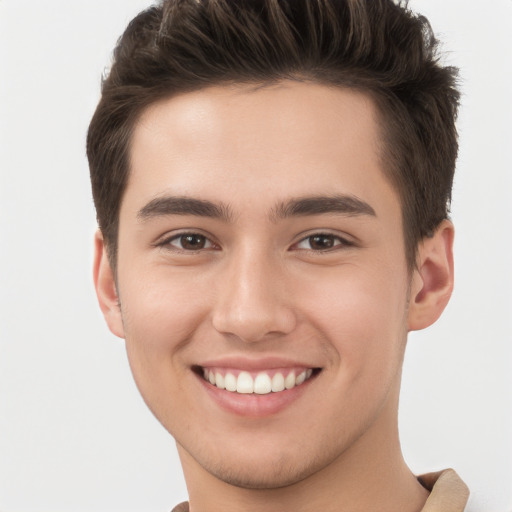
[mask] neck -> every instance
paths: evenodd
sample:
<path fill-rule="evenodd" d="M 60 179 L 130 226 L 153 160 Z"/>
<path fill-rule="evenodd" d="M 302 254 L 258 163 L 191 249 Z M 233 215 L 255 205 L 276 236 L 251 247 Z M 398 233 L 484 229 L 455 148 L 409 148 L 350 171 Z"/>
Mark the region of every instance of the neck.
<path fill-rule="evenodd" d="M 397 403 L 389 403 L 379 417 L 360 438 L 328 466 L 300 481 L 288 486 L 274 489 L 248 489 L 235 486 L 220 480 L 203 469 L 182 447 L 178 446 L 189 493 L 191 512 L 212 512 L 220 510 L 231 512 L 243 510 L 249 512 L 280 512 L 285 509 L 300 512 L 333 511 L 360 512 L 377 509 L 381 512 L 420 512 L 429 494 L 419 483 L 405 463 L 400 448 L 396 415 Z"/>

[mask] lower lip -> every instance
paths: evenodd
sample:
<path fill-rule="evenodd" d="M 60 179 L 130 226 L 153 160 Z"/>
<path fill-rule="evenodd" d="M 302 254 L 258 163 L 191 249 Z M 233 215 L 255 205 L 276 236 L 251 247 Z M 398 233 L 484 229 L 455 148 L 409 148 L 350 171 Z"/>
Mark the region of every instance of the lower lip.
<path fill-rule="evenodd" d="M 314 375 L 302 384 L 291 389 L 278 392 L 272 392 L 264 395 L 254 394 L 242 394 L 220 389 L 205 380 L 205 379 L 198 375 L 197 377 L 203 387 L 210 397 L 223 409 L 231 413 L 242 416 L 257 417 L 263 417 L 276 414 L 288 407 L 299 398 L 309 387 L 316 376 Z"/>

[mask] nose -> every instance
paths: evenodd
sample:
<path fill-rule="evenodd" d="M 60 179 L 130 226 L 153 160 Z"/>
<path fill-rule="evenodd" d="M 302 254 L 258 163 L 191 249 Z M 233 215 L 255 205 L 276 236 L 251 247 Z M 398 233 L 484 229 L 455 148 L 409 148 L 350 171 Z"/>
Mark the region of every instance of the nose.
<path fill-rule="evenodd" d="M 247 343 L 262 341 L 275 336 L 281 336 L 292 332 L 296 324 L 296 316 L 294 310 L 291 306 L 292 297 L 287 294 L 286 279 L 282 265 L 261 251 L 248 249 L 238 253 L 226 262 L 218 283 L 218 292 L 213 313 L 213 326 L 220 333 L 233 336 Z"/>

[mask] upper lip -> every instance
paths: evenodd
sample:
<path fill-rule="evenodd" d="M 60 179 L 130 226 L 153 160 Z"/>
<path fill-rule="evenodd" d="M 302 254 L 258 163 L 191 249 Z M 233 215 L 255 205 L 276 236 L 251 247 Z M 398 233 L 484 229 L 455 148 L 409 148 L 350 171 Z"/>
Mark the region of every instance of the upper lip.
<path fill-rule="evenodd" d="M 276 356 L 269 356 L 257 358 L 250 358 L 243 356 L 230 356 L 204 361 L 197 364 L 203 368 L 208 368 L 212 367 L 221 368 L 230 368 L 251 371 L 256 371 L 283 368 L 301 367 L 308 368 L 317 368 L 318 366 L 310 362 L 306 362 L 294 359 Z"/>

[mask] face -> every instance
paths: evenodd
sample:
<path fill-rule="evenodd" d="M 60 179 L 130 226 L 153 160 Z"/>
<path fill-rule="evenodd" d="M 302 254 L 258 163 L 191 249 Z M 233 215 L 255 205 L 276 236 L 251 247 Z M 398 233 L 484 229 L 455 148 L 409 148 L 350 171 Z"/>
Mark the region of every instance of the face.
<path fill-rule="evenodd" d="M 182 460 L 226 482 L 252 488 L 277 487 L 296 482 L 344 460 L 355 447 L 377 450 L 383 435 L 395 428 L 400 371 L 406 337 L 411 276 L 407 270 L 399 197 L 384 176 L 379 156 L 376 111 L 370 98 L 361 93 L 314 84 L 285 82 L 267 87 L 232 86 L 212 88 L 178 96 L 151 106 L 136 125 L 131 148 L 131 173 L 120 211 L 117 282 L 121 312 L 108 320 L 113 331 L 125 338 L 130 364 L 140 392 L 153 413 L 177 441 Z"/>

